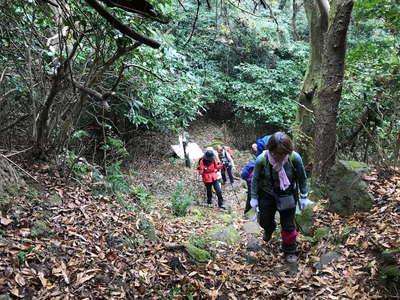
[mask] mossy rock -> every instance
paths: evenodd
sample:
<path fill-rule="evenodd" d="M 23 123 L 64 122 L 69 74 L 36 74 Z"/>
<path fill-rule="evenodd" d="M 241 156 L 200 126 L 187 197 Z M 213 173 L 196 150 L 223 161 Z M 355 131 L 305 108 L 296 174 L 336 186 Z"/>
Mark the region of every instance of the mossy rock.
<path fill-rule="evenodd" d="M 224 215 L 220 215 L 219 217 L 223 222 L 227 223 L 232 224 L 234 220 L 234 217 L 232 215 L 228 214 L 222 214 Z"/>
<path fill-rule="evenodd" d="M 211 231 L 209 235 L 210 239 L 215 240 L 213 241 L 218 241 L 228 244 L 226 245 L 231 245 L 236 244 L 240 242 L 240 235 L 238 231 L 232 226 L 227 226 L 229 227 L 217 228 Z"/>
<path fill-rule="evenodd" d="M 392 293 L 398 291 L 398 287 L 400 286 L 400 266 L 396 265 L 389 265 L 382 268 L 379 273 L 380 280 L 385 287 L 386 288 Z"/>
<path fill-rule="evenodd" d="M 34 224 L 31 229 L 31 236 L 34 237 L 47 237 L 53 234 L 53 232 L 51 228 L 45 221 L 41 220 L 36 220 Z"/>
<path fill-rule="evenodd" d="M 400 248 L 395 248 L 397 249 L 386 249 L 386 250 L 382 252 L 382 258 L 385 264 L 390 265 L 396 264 L 397 260 L 397 256 L 399 256 L 400 252 Z"/>
<path fill-rule="evenodd" d="M 61 206 L 63 203 L 63 201 L 60 196 L 56 194 L 52 194 L 52 196 L 51 194 L 47 200 L 47 203 L 52 207 L 57 206 Z"/>
<path fill-rule="evenodd" d="M 329 199 L 329 210 L 342 215 L 349 215 L 359 211 L 368 211 L 372 208 L 374 201 L 373 196 L 369 193 L 367 184 L 362 180 L 361 175 L 368 171 L 368 167 L 363 163 L 352 161 L 337 161 L 328 174 L 328 181 L 326 189 L 326 193 Z"/>
<path fill-rule="evenodd" d="M 191 244 L 187 244 L 186 246 L 185 244 L 185 249 L 189 255 L 194 261 L 196 263 L 206 263 L 212 259 L 210 252 L 204 249 L 202 249 Z"/>
<path fill-rule="evenodd" d="M 155 231 L 155 227 L 154 225 L 148 218 L 144 217 L 140 219 L 139 224 L 139 229 L 142 235 L 147 239 L 152 242 L 157 242 L 158 240 L 158 238 Z"/>

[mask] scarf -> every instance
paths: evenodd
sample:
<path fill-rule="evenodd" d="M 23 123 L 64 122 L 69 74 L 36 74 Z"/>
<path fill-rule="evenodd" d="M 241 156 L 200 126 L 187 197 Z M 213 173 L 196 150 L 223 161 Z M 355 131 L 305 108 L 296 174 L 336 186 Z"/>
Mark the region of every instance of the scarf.
<path fill-rule="evenodd" d="M 288 155 L 285 156 L 282 161 L 276 161 L 267 149 L 266 154 L 269 162 L 272 166 L 272 167 L 278 174 L 279 175 L 280 189 L 284 191 L 285 190 L 290 186 L 290 182 L 283 167 L 283 166 L 288 160 Z"/>

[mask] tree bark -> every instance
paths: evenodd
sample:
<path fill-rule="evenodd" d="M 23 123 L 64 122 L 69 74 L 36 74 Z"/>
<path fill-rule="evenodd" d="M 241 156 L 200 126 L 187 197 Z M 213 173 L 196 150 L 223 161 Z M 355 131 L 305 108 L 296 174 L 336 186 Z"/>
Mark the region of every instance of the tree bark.
<path fill-rule="evenodd" d="M 309 34 L 310 54 L 308 66 L 304 79 L 298 102 L 302 105 L 298 106 L 296 117 L 296 125 L 294 139 L 297 151 L 302 155 L 305 165 L 308 166 L 311 164 L 313 156 L 314 114 L 309 111 L 314 111 L 315 101 L 315 94 L 320 80 L 321 58 L 324 43 L 323 34 L 325 27 L 317 6 L 314 0 L 305 0 L 304 3 L 305 10 L 309 26 Z M 304 108 L 305 106 L 308 110 Z"/>
<path fill-rule="evenodd" d="M 319 182 L 324 182 L 328 171 L 335 161 L 336 147 L 336 133 L 337 113 L 338 107 L 341 97 L 345 60 L 347 34 L 353 5 L 353 0 L 337 0 L 331 2 L 331 7 L 329 15 L 329 22 L 327 30 L 325 34 L 323 52 L 321 64 L 321 80 L 316 95 L 316 102 L 315 123 L 316 125 L 314 137 L 314 157 L 312 173 L 313 179 Z"/>

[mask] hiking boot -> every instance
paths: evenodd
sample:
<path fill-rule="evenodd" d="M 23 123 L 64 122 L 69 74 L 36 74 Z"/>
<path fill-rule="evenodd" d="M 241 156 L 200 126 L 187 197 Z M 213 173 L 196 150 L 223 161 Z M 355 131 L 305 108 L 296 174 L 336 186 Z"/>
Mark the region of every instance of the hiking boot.
<path fill-rule="evenodd" d="M 212 203 L 207 203 L 207 207 L 212 208 L 213 207 Z"/>
<path fill-rule="evenodd" d="M 286 261 L 291 264 L 296 263 L 297 261 L 297 256 L 294 254 L 286 254 L 285 257 Z"/>
<path fill-rule="evenodd" d="M 269 242 L 270 238 L 271 240 L 272 234 L 268 234 L 264 231 L 263 235 L 263 239 L 265 242 Z"/>
<path fill-rule="evenodd" d="M 227 207 L 223 204 L 218 207 L 224 210 L 227 209 L 225 208 Z"/>

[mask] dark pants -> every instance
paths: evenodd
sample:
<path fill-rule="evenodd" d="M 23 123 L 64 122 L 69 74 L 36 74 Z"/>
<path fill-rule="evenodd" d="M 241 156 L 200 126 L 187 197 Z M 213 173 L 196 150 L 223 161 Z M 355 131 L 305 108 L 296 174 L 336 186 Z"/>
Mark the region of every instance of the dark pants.
<path fill-rule="evenodd" d="M 232 184 L 233 184 L 234 180 L 232 172 L 232 166 L 230 165 L 226 166 L 221 170 L 222 180 L 224 184 L 227 180 L 226 177 L 226 173 L 228 173 L 229 179 Z"/>
<path fill-rule="evenodd" d="M 259 205 L 259 221 L 260 225 L 265 231 L 265 238 L 268 240 L 272 235 L 276 227 L 275 216 L 277 209 L 276 205 L 276 201 L 274 197 L 264 191 L 260 190 L 258 195 Z M 296 251 L 296 239 L 297 233 L 294 220 L 295 214 L 295 208 L 279 212 L 280 216 L 281 229 L 282 245 L 282 249 L 285 254 L 294 254 Z"/>
<path fill-rule="evenodd" d="M 207 203 L 210 204 L 212 203 L 212 186 L 213 186 L 217 196 L 218 200 L 218 206 L 222 206 L 223 205 L 223 201 L 221 189 L 218 181 L 216 179 L 215 181 L 207 183 L 206 182 L 204 183 L 206 188 L 207 198 Z"/>
<path fill-rule="evenodd" d="M 245 209 L 244 213 L 246 214 L 251 208 L 250 202 L 251 200 L 251 182 L 246 181 L 247 185 L 247 196 Z"/>

